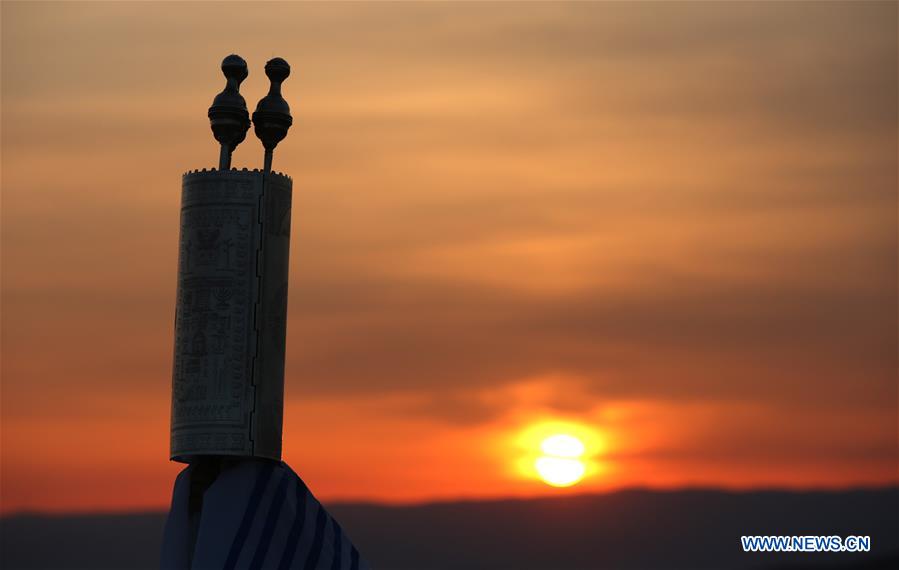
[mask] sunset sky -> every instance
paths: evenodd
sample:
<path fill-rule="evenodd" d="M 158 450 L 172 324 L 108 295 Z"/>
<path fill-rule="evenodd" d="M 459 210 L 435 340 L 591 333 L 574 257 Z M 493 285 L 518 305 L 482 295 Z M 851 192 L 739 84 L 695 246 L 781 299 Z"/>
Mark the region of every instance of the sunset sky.
<path fill-rule="evenodd" d="M 332 4 L 20 3 L 2 2 L 2 446 L 0 512 L 165 509 L 179 464 L 168 462 L 170 395 L 181 173 L 217 164 L 218 152 L 205 112 L 225 83 L 218 65 L 231 52 L 247 59 L 250 75 L 240 88 L 251 110 L 268 89 L 263 63 L 279 55 L 293 67 L 283 89 L 295 120 L 273 163 L 294 180 L 283 456 L 321 499 L 395 502 L 589 492 L 626 487 L 826 488 L 897 483 L 897 404 L 897 3 L 446 3 Z M 566 489 L 550 488 L 527 472 L 540 437 L 559 431 L 583 433 L 591 463 L 584 482 Z M 251 133 L 234 155 L 235 167 L 262 167 L 263 147 Z"/>

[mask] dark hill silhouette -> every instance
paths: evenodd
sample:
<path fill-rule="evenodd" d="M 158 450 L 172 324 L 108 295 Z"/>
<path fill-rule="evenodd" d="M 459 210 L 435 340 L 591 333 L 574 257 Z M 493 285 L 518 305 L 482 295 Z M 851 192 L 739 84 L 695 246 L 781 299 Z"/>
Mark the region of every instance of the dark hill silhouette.
<path fill-rule="evenodd" d="M 899 568 L 899 488 L 829 492 L 758 491 L 745 493 L 710 490 L 657 491 L 633 490 L 605 494 L 542 499 L 450 502 L 408 506 L 385 506 L 370 504 L 331 504 L 329 508 L 375 568 L 814 568 L 824 566 L 839 568 Z M 44 516 L 20 514 L 0 519 L 2 568 L 156 568 L 164 514 Z M 797 553 L 793 554 L 743 553 L 738 539 L 745 534 L 778 535 L 871 535 L 872 553 Z"/>

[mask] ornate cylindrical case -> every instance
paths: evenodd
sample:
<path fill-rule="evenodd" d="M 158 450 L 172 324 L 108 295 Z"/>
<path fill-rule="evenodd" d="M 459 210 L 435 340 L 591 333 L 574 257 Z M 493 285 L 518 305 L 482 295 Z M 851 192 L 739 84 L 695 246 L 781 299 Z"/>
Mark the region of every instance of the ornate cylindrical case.
<path fill-rule="evenodd" d="M 292 180 L 282 174 L 243 170 L 189 172 L 183 175 L 174 350 L 170 457 L 187 463 L 197 456 L 241 456 L 281 459 L 288 269 Z"/>

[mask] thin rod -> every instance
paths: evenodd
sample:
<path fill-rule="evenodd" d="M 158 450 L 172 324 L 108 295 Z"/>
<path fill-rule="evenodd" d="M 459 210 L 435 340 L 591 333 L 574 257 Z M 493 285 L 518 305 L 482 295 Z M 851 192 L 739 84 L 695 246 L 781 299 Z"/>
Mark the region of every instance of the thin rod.
<path fill-rule="evenodd" d="M 231 165 L 231 153 L 227 145 L 223 144 L 221 146 L 219 164 L 219 171 L 229 170 Z"/>

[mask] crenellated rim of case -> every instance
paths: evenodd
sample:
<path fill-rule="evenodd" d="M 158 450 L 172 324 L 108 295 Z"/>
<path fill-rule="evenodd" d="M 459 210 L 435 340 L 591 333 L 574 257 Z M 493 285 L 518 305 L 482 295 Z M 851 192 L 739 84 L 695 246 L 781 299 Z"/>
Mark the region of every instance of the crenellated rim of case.
<path fill-rule="evenodd" d="M 226 170 L 219 170 L 215 168 L 202 168 L 204 169 L 189 170 L 182 175 L 182 178 L 186 177 L 209 176 L 227 174 L 245 176 L 262 174 L 264 170 L 253 168 L 255 169 L 241 168 L 242 169 L 233 168 Z M 290 176 L 280 172 L 272 171 L 268 174 L 278 177 L 283 178 L 289 181 L 293 181 Z"/>

